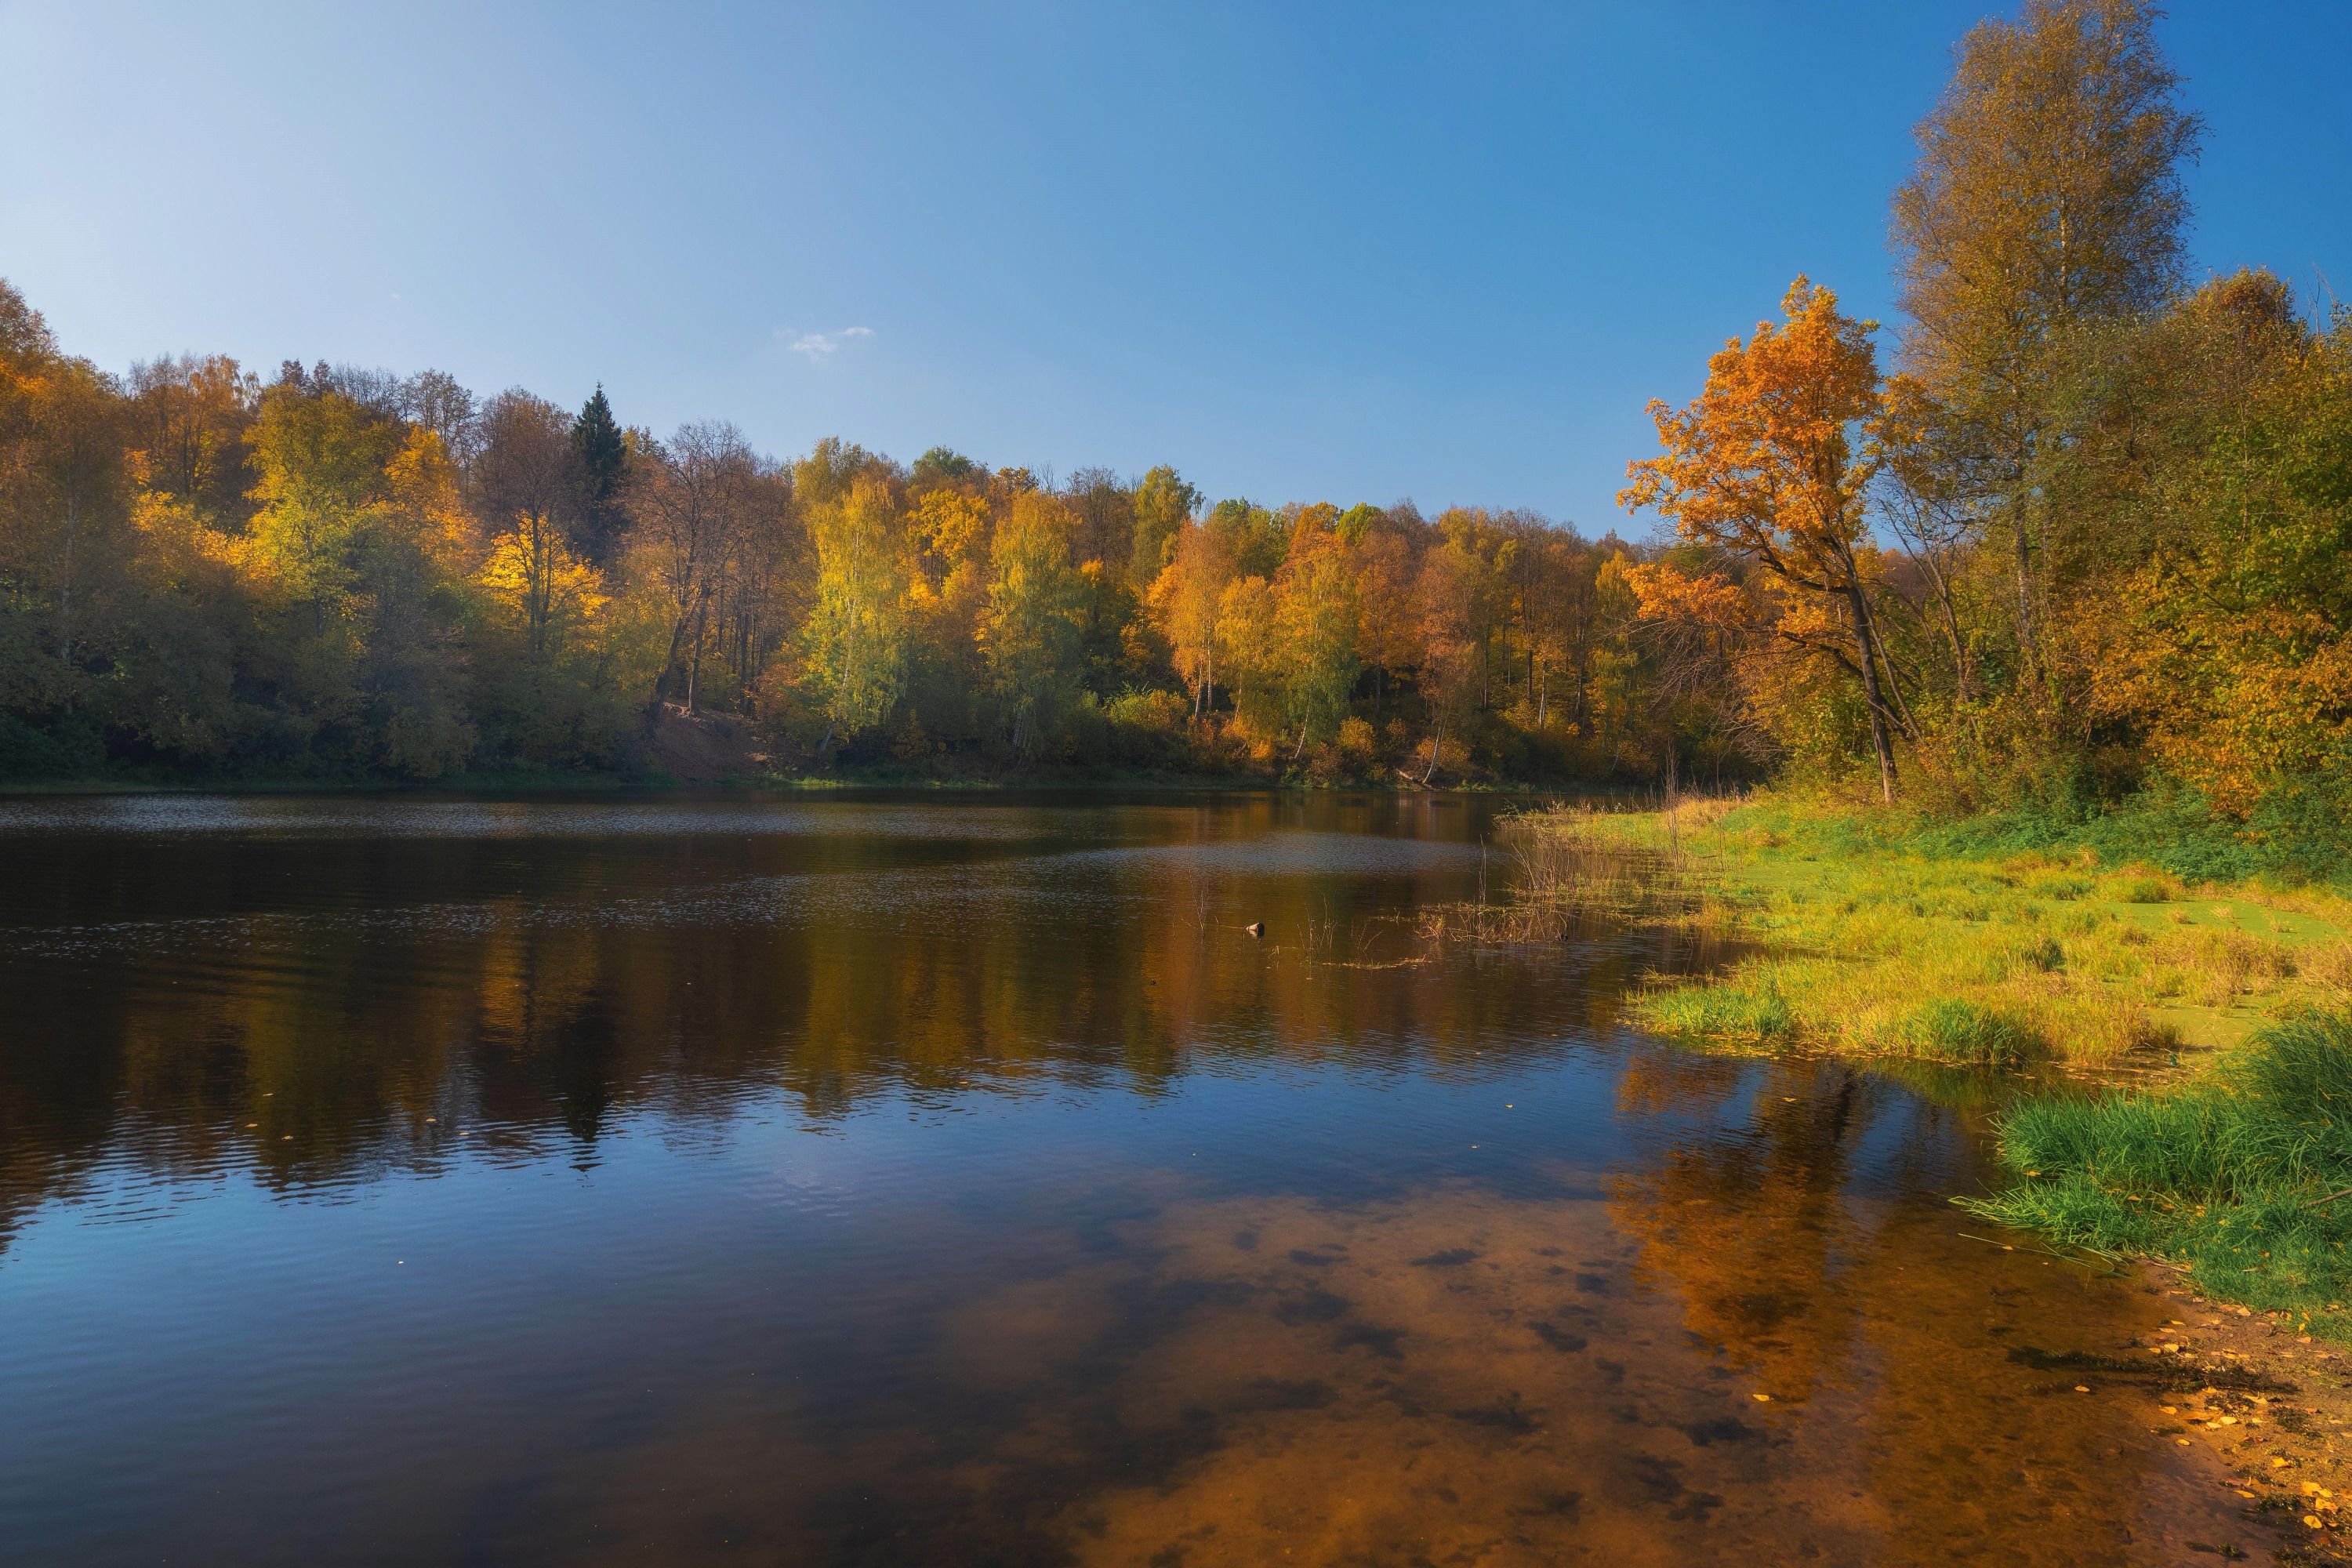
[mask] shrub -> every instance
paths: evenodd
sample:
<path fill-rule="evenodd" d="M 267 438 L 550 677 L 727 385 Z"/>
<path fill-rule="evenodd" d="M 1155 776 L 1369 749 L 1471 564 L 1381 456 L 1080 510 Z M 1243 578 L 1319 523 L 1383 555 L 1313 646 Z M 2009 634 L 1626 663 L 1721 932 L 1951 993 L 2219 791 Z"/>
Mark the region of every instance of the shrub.
<path fill-rule="evenodd" d="M 2107 879 L 2104 886 L 2105 896 L 2116 901 L 2134 904 L 2155 904 L 2170 902 L 2185 896 L 2186 889 L 2178 877 L 2156 868 L 2135 866 Z"/>

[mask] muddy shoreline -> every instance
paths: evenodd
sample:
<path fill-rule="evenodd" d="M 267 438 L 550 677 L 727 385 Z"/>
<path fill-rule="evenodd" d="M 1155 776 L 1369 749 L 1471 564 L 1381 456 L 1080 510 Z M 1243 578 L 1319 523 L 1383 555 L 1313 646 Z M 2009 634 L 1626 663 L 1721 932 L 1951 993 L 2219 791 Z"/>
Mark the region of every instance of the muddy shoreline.
<path fill-rule="evenodd" d="M 2141 1266 L 2142 1289 L 2165 1300 L 2168 1322 L 2158 1331 L 2134 1336 L 2113 1356 L 2042 1357 L 2037 1363 L 2053 1376 L 2053 1394 L 2125 1384 L 2141 1391 L 2149 1432 L 2210 1454 L 2219 1466 L 2215 1484 L 2231 1490 L 2244 1502 L 2239 1515 L 2260 1542 L 2189 1542 L 2221 1560 L 2258 1559 L 2263 1551 L 2279 1563 L 2352 1563 L 2352 1362 L 2344 1349 L 2301 1332 L 2294 1315 L 2218 1303 L 2200 1292 L 2182 1268 L 2149 1261 Z"/>

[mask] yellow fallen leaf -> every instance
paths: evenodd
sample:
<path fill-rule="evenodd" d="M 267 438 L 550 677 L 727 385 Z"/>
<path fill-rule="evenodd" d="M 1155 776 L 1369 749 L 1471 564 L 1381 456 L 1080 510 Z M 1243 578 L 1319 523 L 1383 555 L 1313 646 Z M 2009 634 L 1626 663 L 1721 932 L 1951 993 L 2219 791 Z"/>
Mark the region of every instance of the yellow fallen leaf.
<path fill-rule="evenodd" d="M 1770 1402 L 1771 1396 L 1766 1393 L 1755 1393 L 1750 1397 L 1759 1402 Z"/>

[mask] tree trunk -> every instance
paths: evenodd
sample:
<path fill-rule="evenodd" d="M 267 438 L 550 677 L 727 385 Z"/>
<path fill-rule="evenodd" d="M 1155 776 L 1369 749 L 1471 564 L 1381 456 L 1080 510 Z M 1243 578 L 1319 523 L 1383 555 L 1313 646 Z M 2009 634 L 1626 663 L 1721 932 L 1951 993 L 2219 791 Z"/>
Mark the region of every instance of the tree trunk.
<path fill-rule="evenodd" d="M 2023 500 L 2018 501 L 2014 532 L 2016 568 L 2017 618 L 2021 673 L 2031 679 L 2037 675 L 2039 663 L 2033 615 L 2031 573 L 2031 547 Z"/>
<path fill-rule="evenodd" d="M 657 713 L 661 700 L 670 688 L 671 676 L 676 668 L 688 627 L 692 618 L 691 613 L 682 609 L 675 623 L 667 656 L 657 677 L 653 711 Z"/>
<path fill-rule="evenodd" d="M 1435 772 L 1442 753 L 1443 726 L 1441 718 L 1433 734 L 1431 757 L 1422 781 L 1425 788 L 1429 786 Z"/>
<path fill-rule="evenodd" d="M 1869 712 L 1872 742 L 1881 777 L 1883 802 L 1891 805 L 1895 795 L 1895 767 L 1884 700 L 1879 682 L 1876 647 L 1866 599 L 1859 582 L 1849 576 L 1846 592 L 1854 619 L 1861 672 Z"/>
<path fill-rule="evenodd" d="M 696 619 L 695 637 L 686 697 L 686 711 L 690 715 L 697 713 L 697 698 L 698 684 L 699 667 L 702 659 L 708 602 L 698 607 Z"/>
<path fill-rule="evenodd" d="M 69 494 L 66 505 L 65 545 L 62 553 L 60 579 L 60 612 L 58 621 L 58 645 L 60 660 L 68 669 L 68 702 L 69 710 L 74 691 L 69 676 L 74 658 L 73 592 L 79 510 L 78 495 Z"/>
<path fill-rule="evenodd" d="M 1972 700 L 1972 686 L 1964 640 L 1959 628 L 1948 579 L 1935 562 L 1933 551 L 1923 543 L 1919 557 L 1927 567 L 1954 656 L 1957 696 L 1963 704 Z"/>

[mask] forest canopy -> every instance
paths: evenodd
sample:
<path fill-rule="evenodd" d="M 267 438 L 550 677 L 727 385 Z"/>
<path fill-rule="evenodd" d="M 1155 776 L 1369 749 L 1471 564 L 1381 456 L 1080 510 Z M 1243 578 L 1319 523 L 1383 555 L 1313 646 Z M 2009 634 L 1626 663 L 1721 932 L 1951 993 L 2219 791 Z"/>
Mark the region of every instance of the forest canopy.
<path fill-rule="evenodd" d="M 628 424 L 600 387 L 575 409 L 517 388 L 481 397 L 447 375 L 289 362 L 266 377 L 223 356 L 154 359 L 116 376 L 68 353 L 19 292 L 0 281 L 0 780 L 352 782 L 658 776 L 680 728 L 724 736 L 747 773 L 967 776 L 1081 772 L 1397 782 L 1633 784 L 1795 776 L 1956 814 L 2034 802 L 2096 805 L 2154 785 L 2252 831 L 2335 831 L 2352 738 L 2352 320 L 2308 306 L 2269 272 L 2191 278 L 2184 174 L 2205 133 L 2139 0 L 2032 0 L 1966 36 L 1889 210 L 1900 322 L 1890 331 L 1845 311 L 1832 279 L 1796 279 L 1777 313 L 1715 354 L 1688 405 L 1654 404 L 1658 449 L 1629 455 L 1625 503 L 1653 535 L 1590 539 L 1527 511 L 1206 497 L 1171 466 L 1133 477 L 1086 467 L 1058 482 L 937 447 L 905 463 L 834 437 L 782 460 L 718 420 L 658 433 Z"/>

